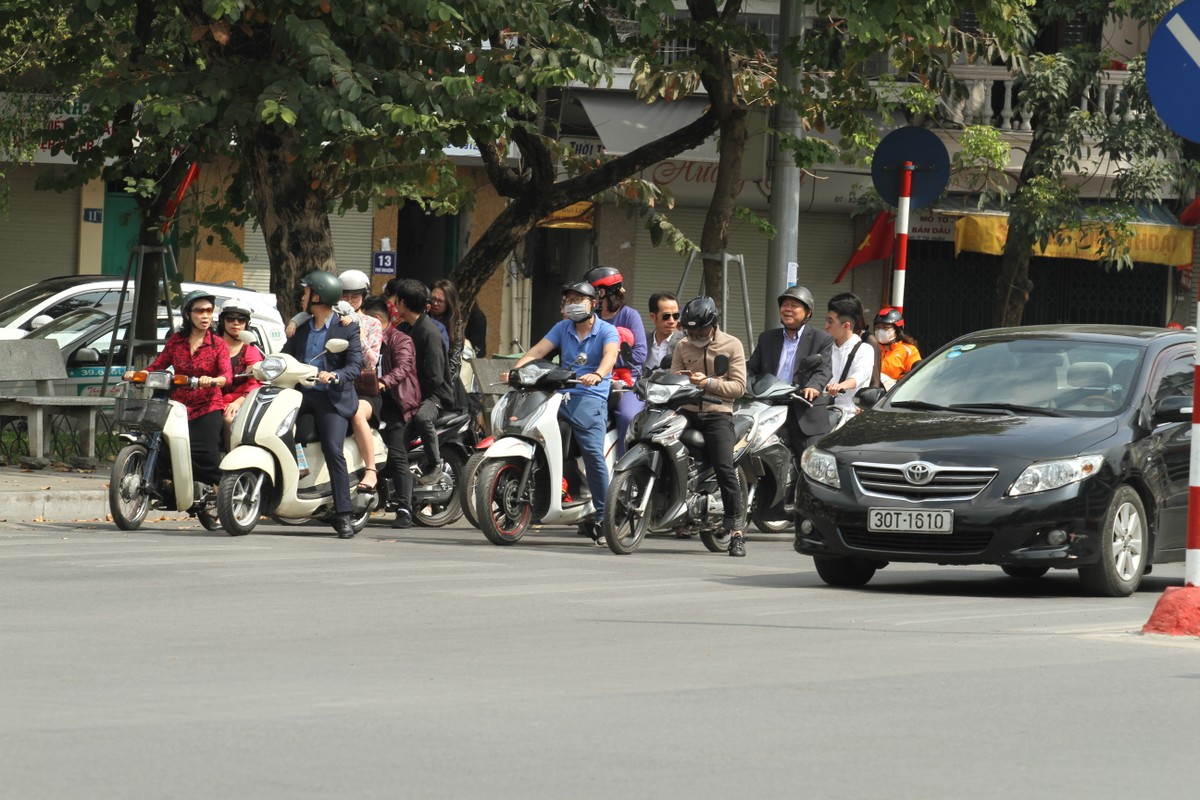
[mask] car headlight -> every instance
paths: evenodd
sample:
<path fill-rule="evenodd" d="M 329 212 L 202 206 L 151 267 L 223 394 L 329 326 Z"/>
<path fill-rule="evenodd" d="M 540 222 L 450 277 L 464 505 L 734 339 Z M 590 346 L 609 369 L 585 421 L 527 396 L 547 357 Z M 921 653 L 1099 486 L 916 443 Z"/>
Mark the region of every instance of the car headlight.
<path fill-rule="evenodd" d="M 1104 463 L 1104 457 L 1099 455 L 1089 455 L 1072 458 L 1035 463 L 1026 468 L 1006 492 L 1008 496 L 1023 495 L 1056 489 L 1085 479 L 1097 473 Z"/>
<path fill-rule="evenodd" d="M 831 453 L 815 447 L 809 447 L 803 452 L 801 460 L 801 468 L 805 475 L 815 481 L 836 489 L 841 488 L 836 459 Z"/>
<path fill-rule="evenodd" d="M 255 370 L 258 374 L 255 376 L 265 382 L 272 382 L 281 376 L 286 368 L 286 364 L 283 359 L 273 356 L 268 356 L 257 365 Z"/>

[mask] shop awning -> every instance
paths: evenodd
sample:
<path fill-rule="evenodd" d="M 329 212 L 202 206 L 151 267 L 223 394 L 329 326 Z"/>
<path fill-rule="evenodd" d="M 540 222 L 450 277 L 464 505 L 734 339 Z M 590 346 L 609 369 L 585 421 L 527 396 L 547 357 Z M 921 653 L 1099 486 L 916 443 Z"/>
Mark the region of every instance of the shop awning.
<path fill-rule="evenodd" d="M 1174 266 L 1191 266 L 1193 259 L 1193 228 L 1181 225 L 1173 215 L 1160 205 L 1149 205 L 1138 209 L 1138 220 L 1131 225 L 1134 232 L 1130 255 L 1133 261 Z M 955 255 L 963 250 L 994 255 L 1002 255 L 1008 232 L 1008 214 L 1002 211 L 968 210 L 955 204 L 952 197 L 951 202 L 938 204 L 938 212 L 959 217 L 955 224 Z M 1061 241 L 1051 240 L 1045 248 L 1035 246 L 1034 254 L 1039 256 L 1099 261 L 1101 257 L 1095 245 L 1096 232 L 1092 231 L 1064 231 Z"/>
<path fill-rule="evenodd" d="M 660 101 L 648 104 L 633 97 L 629 93 L 613 94 L 587 93 L 580 92 L 577 96 L 609 155 L 623 155 L 668 133 L 681 129 L 703 116 L 708 104 L 705 99 L 687 98 L 670 102 Z M 678 160 L 715 162 L 719 160 L 715 138 L 711 138 L 700 146 L 676 156 Z"/>

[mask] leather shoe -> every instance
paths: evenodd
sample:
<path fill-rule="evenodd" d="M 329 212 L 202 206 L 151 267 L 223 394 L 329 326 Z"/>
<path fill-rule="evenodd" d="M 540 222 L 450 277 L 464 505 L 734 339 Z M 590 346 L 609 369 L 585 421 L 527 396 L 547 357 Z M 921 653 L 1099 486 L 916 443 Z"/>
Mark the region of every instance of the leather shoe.
<path fill-rule="evenodd" d="M 396 515 L 391 526 L 393 528 L 411 528 L 413 524 L 411 512 L 406 508 L 401 507 L 396 510 Z"/>
<path fill-rule="evenodd" d="M 740 532 L 735 532 L 731 535 L 728 553 L 730 557 L 745 557 L 746 553 L 744 543 L 744 535 Z"/>
<path fill-rule="evenodd" d="M 339 539 L 349 539 L 355 537 L 355 532 L 353 528 L 349 514 L 338 514 L 333 521 L 333 527 Z"/>
<path fill-rule="evenodd" d="M 419 485 L 426 486 L 436 484 L 443 472 L 438 465 L 433 467 L 423 468 L 421 474 L 416 481 Z"/>

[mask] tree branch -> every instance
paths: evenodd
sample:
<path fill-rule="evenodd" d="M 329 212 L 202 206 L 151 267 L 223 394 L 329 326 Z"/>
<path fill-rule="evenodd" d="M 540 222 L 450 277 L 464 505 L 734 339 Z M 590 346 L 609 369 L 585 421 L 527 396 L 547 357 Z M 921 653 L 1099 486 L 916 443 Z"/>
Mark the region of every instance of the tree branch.
<path fill-rule="evenodd" d="M 525 187 L 525 183 L 515 171 L 504 163 L 500 148 L 493 142 L 474 137 L 478 147 L 490 182 L 500 196 L 512 198 L 518 197 Z"/>

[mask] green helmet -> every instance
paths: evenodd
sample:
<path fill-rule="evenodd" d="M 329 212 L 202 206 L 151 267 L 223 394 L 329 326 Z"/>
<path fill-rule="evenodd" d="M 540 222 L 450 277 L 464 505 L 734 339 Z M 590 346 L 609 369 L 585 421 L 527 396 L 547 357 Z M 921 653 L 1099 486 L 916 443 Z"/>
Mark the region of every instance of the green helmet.
<path fill-rule="evenodd" d="M 326 271 L 317 270 L 310 273 L 303 278 L 300 283 L 301 287 L 311 287 L 310 303 L 317 303 L 332 306 L 339 302 L 342 296 L 342 287 L 339 278 L 331 273 Z"/>
<path fill-rule="evenodd" d="M 206 299 L 215 306 L 216 301 L 214 295 L 207 291 L 198 289 L 189 292 L 183 296 L 180 307 L 185 316 L 190 312 L 191 306 L 199 300 Z"/>

